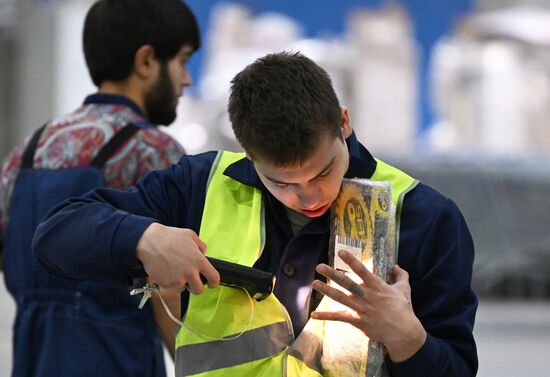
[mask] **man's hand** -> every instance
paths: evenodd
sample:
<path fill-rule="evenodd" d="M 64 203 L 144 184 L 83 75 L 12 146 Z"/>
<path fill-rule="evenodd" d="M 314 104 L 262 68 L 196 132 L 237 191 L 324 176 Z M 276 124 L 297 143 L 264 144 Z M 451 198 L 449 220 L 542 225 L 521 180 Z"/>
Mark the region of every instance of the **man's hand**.
<path fill-rule="evenodd" d="M 137 245 L 136 256 L 142 263 L 150 279 L 164 288 L 182 290 L 188 288 L 194 294 L 199 294 L 203 291 L 204 287 L 199 275 L 200 273 L 207 279 L 209 287 L 214 288 L 219 284 L 220 278 L 219 274 L 203 255 L 206 251 L 206 246 L 192 230 L 165 226 L 158 223 L 152 223 L 142 235 Z"/>
<path fill-rule="evenodd" d="M 393 274 L 396 283 L 390 285 L 369 271 L 363 264 L 347 251 L 340 251 L 339 255 L 361 279 L 362 283 L 358 284 L 343 273 L 323 264 L 317 266 L 318 272 L 347 290 L 349 293 L 333 288 L 318 280 L 313 282 L 313 288 L 349 308 L 349 310 L 334 312 L 312 312 L 311 317 L 315 319 L 344 321 L 351 324 L 364 332 L 370 339 L 381 342 L 387 347 L 390 358 L 393 362 L 401 362 L 413 356 L 422 346 L 426 339 L 426 332 L 413 311 L 411 303 L 411 290 L 408 281 L 408 273 L 399 267 L 394 265 Z"/>

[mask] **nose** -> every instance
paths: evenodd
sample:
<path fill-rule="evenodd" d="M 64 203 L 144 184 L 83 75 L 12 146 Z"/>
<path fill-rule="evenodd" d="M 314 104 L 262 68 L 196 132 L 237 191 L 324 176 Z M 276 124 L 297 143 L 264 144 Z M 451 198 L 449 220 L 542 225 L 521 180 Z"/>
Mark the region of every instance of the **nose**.
<path fill-rule="evenodd" d="M 181 83 L 180 83 L 182 88 L 187 87 L 192 85 L 192 79 L 191 75 L 187 69 L 185 69 L 182 75 Z"/>
<path fill-rule="evenodd" d="M 298 188 L 297 193 L 297 197 L 299 202 L 300 208 L 307 210 L 317 209 L 321 203 L 321 190 L 316 186 L 311 185 L 307 187 L 303 187 Z"/>

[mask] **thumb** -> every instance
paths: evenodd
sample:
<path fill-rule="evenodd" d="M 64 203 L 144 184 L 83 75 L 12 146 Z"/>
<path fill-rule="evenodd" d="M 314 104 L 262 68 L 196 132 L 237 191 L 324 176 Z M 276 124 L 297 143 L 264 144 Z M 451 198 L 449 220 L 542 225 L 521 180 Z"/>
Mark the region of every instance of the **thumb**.
<path fill-rule="evenodd" d="M 207 249 L 207 245 L 201 239 L 197 237 L 197 245 L 199 249 L 202 253 L 204 255 L 206 253 Z"/>
<path fill-rule="evenodd" d="M 206 253 L 207 247 L 206 243 L 204 243 L 194 231 L 186 229 L 189 233 L 195 244 L 196 244 L 200 251 L 203 255 Z"/>
<path fill-rule="evenodd" d="M 399 283 L 403 282 L 408 283 L 409 277 L 409 273 L 397 265 L 394 265 L 392 272 L 394 280 L 395 283 Z"/>

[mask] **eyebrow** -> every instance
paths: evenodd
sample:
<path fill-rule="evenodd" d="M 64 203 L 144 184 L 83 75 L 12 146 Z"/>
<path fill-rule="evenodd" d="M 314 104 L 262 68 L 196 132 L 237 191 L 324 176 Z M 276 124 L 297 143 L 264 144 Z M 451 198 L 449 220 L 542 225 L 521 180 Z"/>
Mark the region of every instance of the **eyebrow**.
<path fill-rule="evenodd" d="M 333 165 L 336 158 L 336 156 L 334 156 L 330 162 L 314 177 L 311 179 L 309 180 L 311 181 L 317 178 L 321 175 L 327 172 L 332 166 Z M 277 180 L 277 179 L 270 177 L 264 174 L 264 177 L 270 181 L 277 184 L 290 184 L 290 183 Z"/>

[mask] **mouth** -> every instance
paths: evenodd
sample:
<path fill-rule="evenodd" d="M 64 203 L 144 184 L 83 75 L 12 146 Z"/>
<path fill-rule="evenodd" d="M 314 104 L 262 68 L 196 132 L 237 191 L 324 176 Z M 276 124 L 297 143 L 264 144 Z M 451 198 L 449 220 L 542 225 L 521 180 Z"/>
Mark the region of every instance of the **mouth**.
<path fill-rule="evenodd" d="M 330 207 L 330 203 L 324 205 L 312 210 L 304 209 L 300 209 L 301 213 L 308 217 L 318 217 L 324 214 Z"/>

